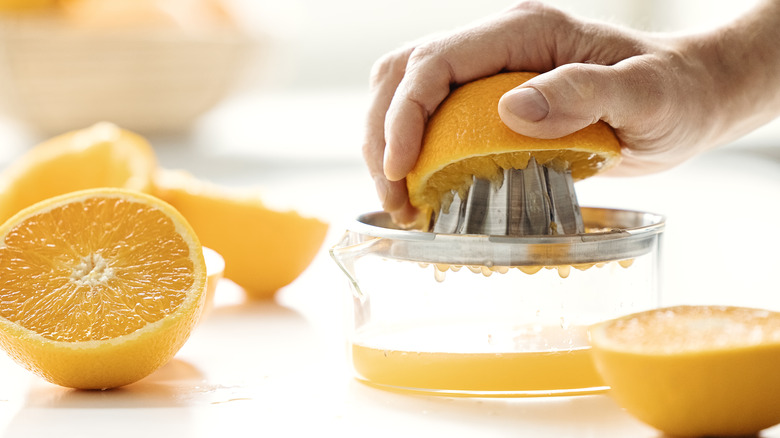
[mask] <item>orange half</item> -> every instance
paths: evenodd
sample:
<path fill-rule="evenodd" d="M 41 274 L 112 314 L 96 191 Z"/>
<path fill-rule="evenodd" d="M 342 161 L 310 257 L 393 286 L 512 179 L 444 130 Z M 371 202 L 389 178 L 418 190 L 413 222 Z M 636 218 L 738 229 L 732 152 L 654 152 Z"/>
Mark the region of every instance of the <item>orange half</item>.
<path fill-rule="evenodd" d="M 19 212 L 0 227 L 0 330 L 0 346 L 19 363 L 53 383 L 74 388 L 103 389 L 125 385 L 141 379 L 170 360 L 184 343 L 200 317 L 205 297 L 206 269 L 202 248 L 192 228 L 174 208 L 152 196 L 122 189 L 93 189 L 51 198 Z"/>
<path fill-rule="evenodd" d="M 180 211 L 193 226 L 204 245 L 218 252 L 225 260 L 225 277 L 243 287 L 249 296 L 256 298 L 272 298 L 276 291 L 294 281 L 310 264 L 321 247 L 329 226 L 317 218 L 305 217 L 294 211 L 277 211 L 266 206 L 258 194 L 247 190 L 240 191 L 202 181 L 184 172 L 161 169 L 156 178 L 156 195 L 168 202 Z"/>
<path fill-rule="evenodd" d="M 590 330 L 593 357 L 598 371 L 611 389 L 609 393 L 621 406 L 641 420 L 673 436 L 751 436 L 780 422 L 780 313 L 766 310 L 723 306 L 679 306 L 642 312 L 595 325 Z"/>
<path fill-rule="evenodd" d="M 101 187 L 115 187 L 147 192 L 151 189 L 153 176 L 157 164 L 153 149 L 143 137 L 109 123 L 103 122 L 87 128 L 73 131 L 54 137 L 34 147 L 4 170 L 0 176 L 0 223 L 20 210 L 35 203 L 57 195 L 79 190 Z"/>
<path fill-rule="evenodd" d="M 620 144 L 611 127 L 603 122 L 598 122 L 572 134 L 558 139 L 540 139 L 528 137 L 512 131 L 501 121 L 498 111 L 498 103 L 503 94 L 537 75 L 536 73 L 511 72 L 480 79 L 453 90 L 431 117 L 426 126 L 420 155 L 413 170 L 407 175 L 407 185 L 411 204 L 421 212 L 420 222 L 427 224 L 432 213 L 451 200 L 455 193 L 462 193 L 470 187 L 474 177 L 501 182 L 504 169 L 524 169 L 532 156 L 541 165 L 570 170 L 575 181 L 595 175 L 617 165 L 621 158 Z"/>

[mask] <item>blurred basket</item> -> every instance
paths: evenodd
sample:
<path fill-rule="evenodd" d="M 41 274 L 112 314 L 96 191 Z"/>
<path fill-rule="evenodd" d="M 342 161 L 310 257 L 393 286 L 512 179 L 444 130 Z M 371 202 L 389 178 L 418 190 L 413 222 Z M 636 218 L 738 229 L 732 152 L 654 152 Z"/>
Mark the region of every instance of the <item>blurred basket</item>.
<path fill-rule="evenodd" d="M 26 21 L 0 21 L 0 106 L 7 115 L 21 120 L 44 132 L 56 133 L 83 127 L 102 120 L 111 121 L 123 127 L 142 133 L 172 132 L 188 128 L 197 118 L 226 96 L 239 78 L 253 43 L 238 32 L 233 30 L 196 32 L 173 29 L 136 29 L 102 30 L 74 28 L 58 24 L 55 20 Z"/>

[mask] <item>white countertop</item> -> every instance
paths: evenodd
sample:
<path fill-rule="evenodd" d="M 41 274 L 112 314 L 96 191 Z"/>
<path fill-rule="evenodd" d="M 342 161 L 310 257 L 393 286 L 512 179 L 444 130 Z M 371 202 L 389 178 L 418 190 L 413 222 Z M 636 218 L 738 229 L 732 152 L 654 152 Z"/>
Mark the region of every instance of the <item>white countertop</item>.
<path fill-rule="evenodd" d="M 368 387 L 352 379 L 342 332 L 347 281 L 326 253 L 355 215 L 378 208 L 372 186 L 360 158 L 360 133 L 365 100 L 359 95 L 271 96 L 266 100 L 233 99 L 210 114 L 188 136 L 151 139 L 164 166 L 187 168 L 198 176 L 228 185 L 262 185 L 270 203 L 294 207 L 332 223 L 328 239 L 310 268 L 272 301 L 246 301 L 239 287 L 225 279 L 218 287 L 215 309 L 197 329 L 173 361 L 142 381 L 113 391 L 76 391 L 53 386 L 26 371 L 0 354 L 0 429 L 6 437 L 93 436 L 135 437 L 144 436 L 310 436 L 332 434 L 351 436 L 403 436 L 658 437 L 660 433 L 634 420 L 605 396 L 515 399 L 440 398 L 397 394 Z M 735 145 L 704 155 L 664 174 L 632 179 L 593 179 L 577 184 L 581 204 L 643 210 L 666 214 L 668 222 L 664 243 L 664 304 L 705 303 L 750 305 L 780 310 L 776 271 L 780 265 L 780 233 L 776 232 L 780 212 L 780 137 L 775 145 Z M 0 159 L 6 161 L 21 152 L 32 137 L 14 123 L 0 120 L 0 138 L 8 145 Z M 301 129 L 294 117 L 311 116 L 307 129 Z M 762 437 L 780 437 L 780 426 L 763 432 Z"/>

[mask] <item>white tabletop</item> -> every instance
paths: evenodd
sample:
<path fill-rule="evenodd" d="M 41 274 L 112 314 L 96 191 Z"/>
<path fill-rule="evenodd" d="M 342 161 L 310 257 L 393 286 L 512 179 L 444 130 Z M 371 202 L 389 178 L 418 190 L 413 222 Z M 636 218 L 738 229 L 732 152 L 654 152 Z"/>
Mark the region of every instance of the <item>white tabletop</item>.
<path fill-rule="evenodd" d="M 365 98 L 359 93 L 336 93 L 314 96 L 286 95 L 233 99 L 210 114 L 188 136 L 152 138 L 163 166 L 187 168 L 198 176 L 228 185 L 260 185 L 273 205 L 294 207 L 332 223 L 328 238 L 309 269 L 271 301 L 246 301 L 242 290 L 226 279 L 218 287 L 215 309 L 195 331 L 174 360 L 140 382 L 112 391 L 77 391 L 54 386 L 26 371 L 0 354 L 0 429 L 6 437 L 272 436 L 316 436 L 335 433 L 348 436 L 421 436 L 654 437 L 662 435 L 623 412 L 608 396 L 513 399 L 476 399 L 415 396 L 382 391 L 363 385 L 352 378 L 343 333 L 346 280 L 326 252 L 356 214 L 379 208 L 360 157 L 360 134 Z M 780 208 L 780 138 L 776 144 L 744 144 L 709 153 L 663 174 L 631 179 L 593 179 L 577 184 L 581 204 L 643 210 L 665 214 L 669 218 L 664 243 L 664 302 L 737 304 L 780 309 L 776 269 L 780 266 L 778 222 Z M 0 158 L 7 160 L 21 152 L 34 136 L 11 121 L 0 121 L 0 139 L 10 145 Z M 306 129 L 300 129 L 300 114 L 311 116 Z M 762 435 L 780 437 L 780 428 L 766 430 Z"/>

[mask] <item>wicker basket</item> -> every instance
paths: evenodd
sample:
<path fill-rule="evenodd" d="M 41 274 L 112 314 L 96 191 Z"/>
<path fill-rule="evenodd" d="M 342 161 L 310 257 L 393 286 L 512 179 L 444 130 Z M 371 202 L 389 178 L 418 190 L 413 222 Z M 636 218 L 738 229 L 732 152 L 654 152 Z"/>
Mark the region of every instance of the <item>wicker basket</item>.
<path fill-rule="evenodd" d="M 55 133 L 83 127 L 104 119 L 140 133 L 173 132 L 187 128 L 201 115 L 222 99 L 230 90 L 240 75 L 253 43 L 236 31 L 228 30 L 197 33 L 171 29 L 139 30 L 93 30 L 68 27 L 51 20 L 30 21 L 0 21 L 0 106 L 7 115 L 24 121 L 41 131 Z"/>

